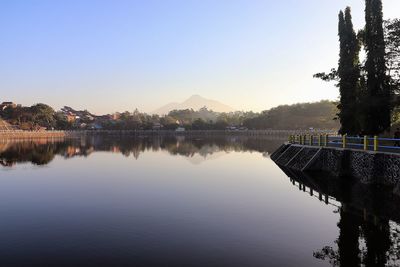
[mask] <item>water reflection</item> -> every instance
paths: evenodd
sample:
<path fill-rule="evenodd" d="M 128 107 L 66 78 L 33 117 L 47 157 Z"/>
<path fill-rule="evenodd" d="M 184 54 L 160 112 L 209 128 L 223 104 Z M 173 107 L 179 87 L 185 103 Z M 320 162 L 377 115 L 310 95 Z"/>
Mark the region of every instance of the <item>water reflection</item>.
<path fill-rule="evenodd" d="M 337 179 L 318 174 L 308 175 L 278 168 L 268 157 L 282 141 L 246 138 L 177 138 L 171 137 L 121 138 L 98 136 L 88 138 L 32 142 L 0 142 L 0 162 L 6 171 L 1 172 L 0 201 L 0 258 L 1 266 L 26 266 L 27 262 L 37 266 L 258 266 L 399 266 L 400 196 L 391 188 L 378 188 L 359 184 L 349 179 Z M 41 165 L 49 164 L 47 168 L 26 168 L 22 163 Z M 200 166 L 186 164 L 186 160 L 195 163 L 208 161 Z"/>
<path fill-rule="evenodd" d="M 105 152 L 120 153 L 127 157 L 133 156 L 137 160 L 141 153 L 148 151 L 166 151 L 172 155 L 179 155 L 192 159 L 191 163 L 198 163 L 204 160 L 212 159 L 214 155 L 220 152 L 251 152 L 255 151 L 263 153 L 267 156 L 275 150 L 283 141 L 259 139 L 243 137 L 198 138 L 171 137 L 109 138 L 101 136 L 94 136 L 87 138 L 56 140 L 26 141 L 21 142 L 7 141 L 3 141 L 0 145 L 0 164 L 6 167 L 10 167 L 18 163 L 30 162 L 36 165 L 45 165 L 50 163 L 54 159 L 55 155 L 60 155 L 67 159 L 81 156 L 86 157 L 95 152 Z"/>
<path fill-rule="evenodd" d="M 337 225 L 339 230 L 339 235 L 332 245 L 327 245 L 313 253 L 314 257 L 323 260 L 327 261 L 333 266 L 364 266 L 368 267 L 377 266 L 399 266 L 400 262 L 400 225 L 399 227 L 400 219 L 399 213 L 400 203 L 400 196 L 392 188 L 378 187 L 374 187 L 354 182 L 349 177 L 343 178 L 326 177 L 325 175 L 317 174 L 306 174 L 283 169 L 285 173 L 289 176 L 293 185 L 312 196 L 317 196 L 319 200 L 328 205 L 332 205 L 337 207 L 336 212 L 340 214 L 340 219 Z"/>

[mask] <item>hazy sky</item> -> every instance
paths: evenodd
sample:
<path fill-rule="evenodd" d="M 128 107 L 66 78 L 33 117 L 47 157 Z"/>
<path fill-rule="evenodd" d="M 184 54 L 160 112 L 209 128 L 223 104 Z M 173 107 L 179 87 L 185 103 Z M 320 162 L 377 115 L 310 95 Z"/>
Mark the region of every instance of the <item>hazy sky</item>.
<path fill-rule="evenodd" d="M 181 101 L 194 94 L 220 101 L 237 109 L 260 111 L 281 104 L 337 98 L 339 92 L 334 86 L 312 78 L 313 73 L 336 67 L 338 50 L 337 35 L 337 12 L 348 5 L 352 7 L 355 25 L 359 28 L 364 24 L 364 0 L 358 0 L 187 0 L 114 0 L 22 1 L 0 1 L 0 101 L 9 100 L 27 105 L 44 101 L 57 109 L 66 104 L 78 108 L 86 108 L 96 113 L 106 113 L 137 108 L 149 112 L 168 102 Z M 400 17 L 400 0 L 383 0 L 385 18 Z"/>

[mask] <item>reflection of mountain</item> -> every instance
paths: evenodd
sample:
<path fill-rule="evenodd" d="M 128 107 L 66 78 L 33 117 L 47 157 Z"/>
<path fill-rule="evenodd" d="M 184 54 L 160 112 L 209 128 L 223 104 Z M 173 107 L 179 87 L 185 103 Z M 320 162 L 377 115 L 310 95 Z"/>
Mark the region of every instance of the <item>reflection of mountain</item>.
<path fill-rule="evenodd" d="M 186 159 L 191 163 L 195 165 L 198 165 L 206 161 L 214 160 L 223 156 L 228 152 L 224 151 L 221 151 L 220 147 L 216 145 L 211 145 L 213 146 L 207 145 L 203 145 L 200 149 L 196 149 L 196 152 L 191 154 L 190 156 L 186 156 Z"/>
<path fill-rule="evenodd" d="M 201 156 L 200 154 L 196 154 L 191 157 L 188 157 L 187 160 L 194 165 L 200 165 L 200 164 L 205 162 L 206 161 L 214 160 L 224 156 L 226 155 L 226 152 L 216 152 L 207 156 Z"/>
<path fill-rule="evenodd" d="M 132 155 L 136 160 L 144 151 L 158 151 L 162 150 L 166 151 L 172 155 L 179 155 L 185 157 L 194 164 L 198 164 L 204 161 L 219 157 L 230 151 L 258 151 L 262 153 L 267 153 L 273 151 L 280 145 L 280 141 L 274 141 L 258 139 L 253 139 L 248 137 L 226 138 L 222 137 L 218 138 L 208 138 L 200 139 L 176 137 L 113 138 L 101 136 L 91 136 L 91 137 L 79 139 L 67 139 L 63 141 L 42 141 L 37 142 L 31 141 L 5 144 L 0 147 L 0 164 L 6 166 L 10 166 L 20 162 L 30 162 L 37 165 L 41 165 L 48 164 L 56 155 L 60 155 L 65 158 L 80 157 L 86 157 L 98 151 L 104 151 L 114 153 L 120 153 L 128 157 Z"/>
<path fill-rule="evenodd" d="M 398 212 L 400 208 L 400 196 L 393 191 L 393 188 L 377 188 L 353 182 L 348 177 L 340 179 L 316 174 L 311 175 L 302 173 L 293 172 L 289 170 L 283 169 L 284 171 L 291 179 L 292 184 L 312 197 L 315 197 L 324 203 L 334 205 L 339 204 L 336 211 L 340 214 L 340 219 L 338 223 L 339 235 L 334 244 L 326 246 L 319 250 L 314 252 L 314 257 L 319 259 L 328 261 L 333 266 L 400 266 L 400 215 Z"/>

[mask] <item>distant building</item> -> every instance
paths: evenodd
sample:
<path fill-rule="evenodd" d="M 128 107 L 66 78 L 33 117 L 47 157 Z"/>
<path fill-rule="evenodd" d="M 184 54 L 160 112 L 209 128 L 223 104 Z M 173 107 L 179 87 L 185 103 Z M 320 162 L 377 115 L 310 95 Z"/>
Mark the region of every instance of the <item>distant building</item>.
<path fill-rule="evenodd" d="M 178 127 L 178 129 L 177 127 L 175 131 L 178 132 L 185 132 L 185 128 L 183 127 Z"/>
<path fill-rule="evenodd" d="M 157 123 L 153 123 L 152 129 L 155 130 L 160 130 L 164 127 L 163 126 L 161 123 L 155 122 Z"/>
<path fill-rule="evenodd" d="M 236 126 L 229 126 L 225 128 L 227 129 L 225 130 L 230 131 L 239 131 L 239 128 Z"/>
<path fill-rule="evenodd" d="M 122 115 L 118 112 L 115 113 L 111 115 L 110 116 L 112 120 L 119 120 L 121 116 Z"/>
<path fill-rule="evenodd" d="M 12 102 L 2 102 L 4 103 L 0 104 L 0 110 L 4 111 L 6 109 L 11 107 L 12 108 L 16 108 L 17 106 L 18 105 Z"/>
<path fill-rule="evenodd" d="M 67 114 L 66 117 L 67 121 L 71 123 L 74 123 L 76 120 L 76 116 L 74 115 Z"/>
<path fill-rule="evenodd" d="M 96 123 L 92 123 L 88 125 L 88 128 L 92 130 L 101 130 L 103 128 L 100 124 Z"/>

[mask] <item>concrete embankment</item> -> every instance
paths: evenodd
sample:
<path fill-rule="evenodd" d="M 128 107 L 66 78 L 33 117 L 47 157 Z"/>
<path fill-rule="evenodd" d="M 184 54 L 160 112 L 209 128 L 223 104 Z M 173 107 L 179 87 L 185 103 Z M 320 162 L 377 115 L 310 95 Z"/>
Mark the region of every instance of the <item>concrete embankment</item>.
<path fill-rule="evenodd" d="M 317 147 L 292 144 L 284 144 L 271 155 L 271 159 L 277 163 L 281 167 L 296 171 L 309 172 L 318 172 L 327 173 L 330 175 L 338 177 L 352 177 L 361 182 L 367 184 L 381 184 L 393 186 L 400 186 L 400 154 L 372 151 L 365 151 L 353 149 L 348 149 L 329 147 Z"/>
<path fill-rule="evenodd" d="M 38 139 L 59 138 L 63 138 L 71 136 L 76 136 L 76 133 L 72 132 L 62 131 L 0 131 L 0 139 L 11 140 L 32 139 Z"/>

